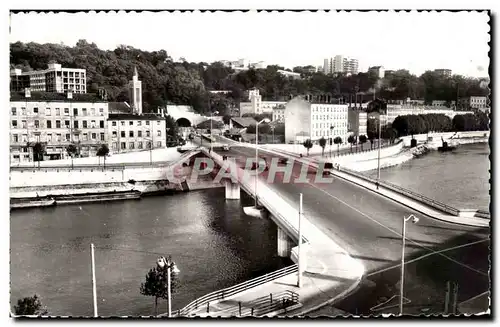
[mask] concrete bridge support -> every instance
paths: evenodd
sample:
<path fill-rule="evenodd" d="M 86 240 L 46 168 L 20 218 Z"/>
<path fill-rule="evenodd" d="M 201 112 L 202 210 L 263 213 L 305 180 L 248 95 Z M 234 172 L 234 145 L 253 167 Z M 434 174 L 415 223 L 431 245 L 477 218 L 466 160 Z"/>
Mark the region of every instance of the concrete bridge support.
<path fill-rule="evenodd" d="M 237 183 L 233 183 L 231 180 L 227 179 L 225 181 L 224 179 L 225 189 L 225 195 L 226 199 L 236 200 L 240 199 L 240 185 Z"/>
<path fill-rule="evenodd" d="M 290 257 L 291 253 L 291 250 L 294 245 L 292 239 L 288 236 L 284 230 L 279 227 L 278 226 L 277 233 L 277 251 L 279 256 L 282 257 Z"/>

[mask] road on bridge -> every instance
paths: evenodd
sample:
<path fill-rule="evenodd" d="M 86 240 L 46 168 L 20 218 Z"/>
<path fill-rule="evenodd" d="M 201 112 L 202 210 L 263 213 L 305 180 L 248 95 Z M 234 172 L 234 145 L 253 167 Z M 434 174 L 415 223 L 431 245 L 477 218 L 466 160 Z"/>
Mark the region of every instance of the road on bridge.
<path fill-rule="evenodd" d="M 488 251 L 478 252 L 474 250 L 478 245 L 483 245 L 488 249 L 490 232 L 488 228 L 478 228 L 444 222 L 424 215 L 396 202 L 339 178 L 333 177 L 331 183 L 314 183 L 314 174 L 308 174 L 309 183 L 293 183 L 300 174 L 302 164 L 296 162 L 293 167 L 292 178 L 287 184 L 283 182 L 282 173 L 268 186 L 278 192 L 298 209 L 299 192 L 303 194 L 305 216 L 319 228 L 357 259 L 362 260 L 367 272 L 367 279 L 374 278 L 372 284 L 383 283 L 394 289 L 398 288 L 399 274 L 393 274 L 389 281 L 385 275 L 383 281 L 375 280 L 380 272 L 393 270 L 399 265 L 401 256 L 401 234 L 403 217 L 413 214 L 421 219 L 418 224 L 407 224 L 406 260 L 434 257 L 438 259 L 434 267 L 428 267 L 423 271 L 415 270 L 418 265 L 408 265 L 405 283 L 405 294 L 413 294 L 414 299 L 409 299 L 414 303 L 424 303 L 416 306 L 415 310 L 428 304 L 419 297 L 424 297 L 429 289 L 444 289 L 448 280 L 460 282 L 459 301 L 465 300 L 489 289 L 488 263 Z M 234 157 L 239 166 L 244 167 L 247 159 L 255 158 L 255 149 L 232 145 L 229 151 L 221 152 L 229 157 Z M 269 163 L 274 158 L 282 157 L 259 149 L 259 157 L 266 157 Z M 264 172 L 259 179 L 266 182 L 269 172 Z M 444 301 L 444 292 L 437 291 Z M 455 255 L 448 255 L 449 251 L 455 251 Z M 458 255 L 454 249 L 462 249 Z M 367 297 L 365 292 L 359 300 Z"/>

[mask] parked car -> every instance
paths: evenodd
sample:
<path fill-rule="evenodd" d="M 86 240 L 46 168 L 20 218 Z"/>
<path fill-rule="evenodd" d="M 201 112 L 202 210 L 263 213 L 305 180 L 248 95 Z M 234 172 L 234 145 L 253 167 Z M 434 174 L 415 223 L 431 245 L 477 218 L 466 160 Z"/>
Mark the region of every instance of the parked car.
<path fill-rule="evenodd" d="M 229 145 L 225 144 L 223 146 L 223 151 L 229 151 L 230 148 Z"/>

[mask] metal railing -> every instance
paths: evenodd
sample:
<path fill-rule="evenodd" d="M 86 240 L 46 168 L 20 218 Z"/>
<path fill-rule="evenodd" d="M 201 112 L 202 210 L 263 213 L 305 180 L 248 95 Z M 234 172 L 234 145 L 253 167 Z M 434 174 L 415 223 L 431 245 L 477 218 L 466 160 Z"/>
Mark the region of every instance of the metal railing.
<path fill-rule="evenodd" d="M 223 300 L 236 294 L 264 284 L 293 273 L 298 272 L 298 264 L 292 265 L 264 275 L 244 282 L 230 287 L 207 294 L 195 300 L 176 312 L 177 316 L 187 316 L 194 311 L 200 308 L 209 306 L 211 302 Z"/>

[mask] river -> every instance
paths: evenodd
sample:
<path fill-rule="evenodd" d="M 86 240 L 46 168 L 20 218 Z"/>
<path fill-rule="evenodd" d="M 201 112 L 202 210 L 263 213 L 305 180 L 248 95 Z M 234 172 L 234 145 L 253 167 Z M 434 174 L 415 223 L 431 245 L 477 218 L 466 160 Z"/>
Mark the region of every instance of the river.
<path fill-rule="evenodd" d="M 381 179 L 396 184 L 457 208 L 468 208 L 489 210 L 490 197 L 489 193 L 490 163 L 489 157 L 490 151 L 488 143 L 460 145 L 455 151 L 444 153 L 433 151 L 419 158 L 413 159 L 400 165 L 381 170 Z M 373 177 L 377 177 L 377 170 L 365 173 Z"/>
<path fill-rule="evenodd" d="M 139 289 L 149 269 L 153 267 L 159 255 L 171 255 L 181 271 L 179 275 L 179 284 L 173 296 L 173 310 L 178 309 L 204 294 L 245 281 L 291 264 L 290 260 L 277 257 L 277 227 L 269 220 L 261 220 L 248 217 L 242 212 L 242 205 L 252 205 L 252 200 L 242 192 L 242 200 L 225 201 L 224 188 L 176 194 L 172 196 L 147 197 L 140 200 L 63 206 L 15 211 L 11 211 L 11 307 L 20 298 L 37 294 L 51 315 L 91 316 L 93 312 L 90 255 L 90 244 L 95 243 L 96 273 L 99 316 L 153 315 L 154 298 L 141 295 Z M 166 302 L 160 301 L 161 312 L 166 312 Z"/>

